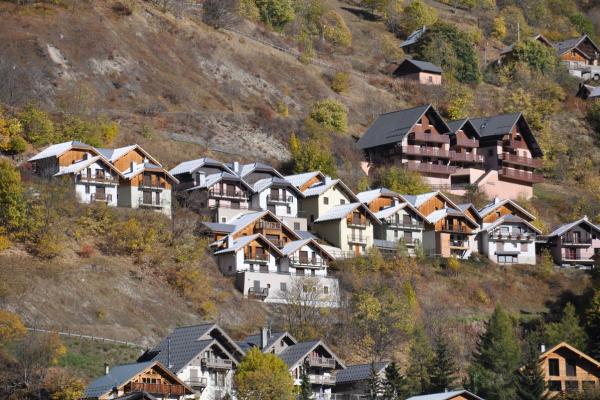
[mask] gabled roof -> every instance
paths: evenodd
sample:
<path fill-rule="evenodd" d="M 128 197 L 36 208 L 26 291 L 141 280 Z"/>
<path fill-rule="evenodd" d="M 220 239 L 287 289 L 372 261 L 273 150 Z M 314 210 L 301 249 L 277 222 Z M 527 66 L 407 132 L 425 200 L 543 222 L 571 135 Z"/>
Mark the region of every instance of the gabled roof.
<path fill-rule="evenodd" d="M 260 349 L 265 353 L 270 352 L 272 348 L 276 343 L 285 338 L 295 345 L 298 341 L 288 332 L 275 332 L 271 333 L 267 340 L 267 344 L 264 349 Z M 257 334 L 253 335 L 250 335 L 244 338 L 242 342 L 238 342 L 242 348 L 248 349 L 252 347 L 260 347 L 261 334 Z"/>
<path fill-rule="evenodd" d="M 578 225 L 583 224 L 587 225 L 600 234 L 600 228 L 589 221 L 587 216 L 585 216 L 573 222 L 561 225 L 549 234 L 548 237 L 560 236 L 567 232 L 574 227 Z"/>
<path fill-rule="evenodd" d="M 554 43 L 554 47 L 556 48 L 558 55 L 561 55 L 568 51 L 569 51 L 579 46 L 583 41 L 587 39 L 592 45 L 596 50 L 596 51 L 600 53 L 600 49 L 594 42 L 587 34 L 583 34 L 581 37 L 569 39 L 564 41 Z M 580 52 L 589 58 L 593 58 L 596 56 L 593 54 L 587 54 L 580 49 L 578 49 Z"/>
<path fill-rule="evenodd" d="M 185 161 L 179 164 L 175 167 L 169 171 L 173 176 L 186 173 L 191 174 L 195 172 L 201 168 L 207 166 L 219 168 L 232 174 L 235 173 L 227 167 L 224 163 L 207 157 L 197 159 L 193 160 Z"/>
<path fill-rule="evenodd" d="M 416 208 L 418 208 L 428 201 L 434 197 L 439 196 L 449 205 L 457 210 L 461 209 L 450 199 L 444 194 L 440 191 L 432 191 L 434 192 L 429 192 L 421 194 L 415 195 L 402 195 L 404 199 Z"/>
<path fill-rule="evenodd" d="M 462 203 L 464 204 L 459 204 L 457 205 L 460 210 L 464 213 L 465 213 L 469 210 L 470 210 L 474 213 L 477 218 L 481 218 L 481 216 L 479 212 L 475 206 L 471 203 Z"/>
<path fill-rule="evenodd" d="M 164 365 L 170 364 L 169 369 L 176 373 L 186 366 L 188 363 L 199 355 L 206 349 L 212 346 L 217 346 L 237 364 L 246 353 L 217 325 L 213 323 L 203 324 L 176 328 L 153 349 L 146 353 L 156 361 L 160 361 Z M 215 330 L 221 338 L 226 342 L 228 349 L 210 334 Z M 231 351 L 237 353 L 232 355 Z"/>
<path fill-rule="evenodd" d="M 178 377 L 166 368 L 159 361 L 148 361 L 131 364 L 113 366 L 109 371 L 109 373 L 102 376 L 91 382 L 86 388 L 84 392 L 84 398 L 98 398 L 128 383 L 134 377 L 147 370 L 155 367 L 159 369 L 166 375 L 183 386 L 188 390 L 189 394 L 193 393 L 191 389 L 184 384 Z"/>
<path fill-rule="evenodd" d="M 316 176 L 319 176 L 322 181 L 326 179 L 325 175 L 319 171 L 312 171 L 298 174 L 290 175 L 283 177 L 287 180 L 293 185 L 299 188 L 305 184 L 311 179 Z"/>
<path fill-rule="evenodd" d="M 426 61 L 423 61 L 411 59 L 406 59 L 398 66 L 397 70 L 409 64 L 418 70 L 424 72 L 428 72 L 432 73 L 441 74 L 443 70 L 438 66 Z"/>
<path fill-rule="evenodd" d="M 116 398 L 113 400 L 159 400 L 158 398 L 146 392 L 132 392 Z"/>
<path fill-rule="evenodd" d="M 572 352 L 576 354 L 580 357 L 585 359 L 600 369 L 600 361 L 596 360 L 574 347 L 565 342 L 562 342 L 549 349 L 540 355 L 540 360 L 545 358 L 551 354 L 562 348 L 565 348 Z"/>
<path fill-rule="evenodd" d="M 113 149 L 96 149 L 100 152 L 113 163 L 117 161 L 124 156 L 133 151 L 137 150 L 143 154 L 151 163 L 161 167 L 163 166 L 152 156 L 140 146 L 137 144 L 127 146 Z"/>
<path fill-rule="evenodd" d="M 334 220 L 338 220 L 344 218 L 349 214 L 360 207 L 370 219 L 374 222 L 379 225 L 380 223 L 379 219 L 361 202 L 355 202 L 347 204 L 340 205 L 333 207 L 324 214 L 314 221 L 316 223 Z"/>
<path fill-rule="evenodd" d="M 57 173 L 53 176 L 58 176 L 70 174 L 77 173 L 91 165 L 97 162 L 102 163 L 112 171 L 116 173 L 120 178 L 125 178 L 121 172 L 117 169 L 107 160 L 101 156 L 95 156 L 75 163 L 63 168 Z"/>
<path fill-rule="evenodd" d="M 590 98 L 600 97 L 600 87 L 596 87 L 586 84 L 584 84 L 583 87 L 587 93 L 587 97 Z"/>
<path fill-rule="evenodd" d="M 444 208 L 435 211 L 427 215 L 427 219 L 430 223 L 434 224 L 440 220 L 449 216 L 456 217 L 463 217 L 470 223 L 475 227 L 479 227 L 478 223 L 462 212 L 462 211 L 451 208 Z"/>
<path fill-rule="evenodd" d="M 431 104 L 424 105 L 408 109 L 401 110 L 380 115 L 370 126 L 357 142 L 358 147 L 362 149 L 366 149 L 402 141 L 416 123 L 431 109 L 434 116 L 442 127 L 440 133 L 448 133 L 450 130 L 439 114 Z"/>
<path fill-rule="evenodd" d="M 394 206 L 385 208 L 384 209 L 374 213 L 377 218 L 381 220 L 389 217 L 395 214 L 402 209 L 407 208 L 414 212 L 418 217 L 425 221 L 427 220 L 425 215 L 424 215 L 417 209 L 409 203 L 405 202 Z"/>
<path fill-rule="evenodd" d="M 477 211 L 482 218 L 488 215 L 498 208 L 508 204 L 512 206 L 525 215 L 531 219 L 529 220 L 534 220 L 537 218 L 514 201 L 510 199 L 506 199 L 502 200 L 495 198 L 489 203 Z"/>
<path fill-rule="evenodd" d="M 416 43 L 420 38 L 426 31 L 426 26 L 424 26 L 414 31 L 406 38 L 404 42 L 400 44 L 401 49 L 402 48 Z"/>
<path fill-rule="evenodd" d="M 179 183 L 179 180 L 172 175 L 165 169 L 162 166 L 150 163 L 143 163 L 141 164 L 136 164 L 132 170 L 128 170 L 123 172 L 122 176 L 126 179 L 130 180 L 144 172 L 157 172 L 164 173 L 166 177 L 168 177 L 171 181 L 175 183 Z"/>
<path fill-rule="evenodd" d="M 490 224 L 484 224 L 483 230 L 490 231 L 501 225 L 505 223 L 519 223 L 523 224 L 527 226 L 536 232 L 536 233 L 541 234 L 542 232 L 541 230 L 533 225 L 528 221 L 518 216 L 509 214 L 502 217 Z"/>
<path fill-rule="evenodd" d="M 381 187 L 383 188 L 379 188 L 367 191 L 360 192 L 355 195 L 363 203 L 369 205 L 373 201 L 379 198 L 384 196 L 389 197 L 401 198 L 401 195 L 386 188 Z"/>
<path fill-rule="evenodd" d="M 51 157 L 59 157 L 65 153 L 73 149 L 78 149 L 88 151 L 99 156 L 101 154 L 93 147 L 84 143 L 77 141 L 70 141 L 57 144 L 51 145 L 46 148 L 32 157 L 27 161 L 31 162 Z"/>
<path fill-rule="evenodd" d="M 267 164 L 259 162 L 253 162 L 255 163 L 243 164 L 239 165 L 237 170 L 234 170 L 234 164 L 230 163 L 226 165 L 242 178 L 243 178 L 252 173 L 256 171 L 262 171 L 269 172 L 276 176 L 276 177 L 283 178 L 283 175 L 273 167 Z"/>
<path fill-rule="evenodd" d="M 255 240 L 261 241 L 267 245 L 270 249 L 280 257 L 284 256 L 284 253 L 278 248 L 274 244 L 261 234 L 253 234 L 255 235 L 243 236 L 234 240 L 232 244 L 228 247 L 224 249 L 214 252 L 214 255 L 224 254 L 232 252 L 236 252 L 242 249 L 249 244 Z"/>
<path fill-rule="evenodd" d="M 429 394 L 425 395 L 413 396 L 406 400 L 449 400 L 454 398 L 458 396 L 462 396 L 474 400 L 483 400 L 482 398 L 466 390 L 459 390 L 455 391 L 451 391 L 439 393 Z"/>
<path fill-rule="evenodd" d="M 313 341 L 301 342 L 288 347 L 282 352 L 278 356 L 287 364 L 289 369 L 291 370 L 297 367 L 313 350 L 319 346 L 322 346 L 342 368 L 346 368 L 344 364 L 321 340 L 315 340 Z"/>
<path fill-rule="evenodd" d="M 313 246 L 317 248 L 317 250 L 326 255 L 331 261 L 336 258 L 327 251 L 315 240 L 311 238 L 303 239 L 290 242 L 285 245 L 281 250 L 284 255 L 288 256 L 292 254 L 304 246 L 307 245 Z"/>
<path fill-rule="evenodd" d="M 533 157 L 541 157 L 543 154 L 535 137 L 524 117 L 519 111 L 515 113 L 504 114 L 487 117 L 471 118 L 470 120 L 479 133 L 481 138 L 498 138 L 510 133 L 513 127 L 520 122 L 523 129 L 522 133 L 525 140 L 526 140 Z"/>
<path fill-rule="evenodd" d="M 391 363 L 387 362 L 379 362 L 371 364 L 371 363 L 347 366 L 346 369 L 341 370 L 336 373 L 336 385 L 340 384 L 364 381 L 370 379 L 373 371 L 373 369 L 376 374 L 380 374 Z"/>
<path fill-rule="evenodd" d="M 474 132 L 478 139 L 480 136 L 480 134 L 478 130 L 471 120 L 467 118 L 464 119 L 462 119 L 448 122 L 447 124 L 450 129 L 450 133 L 452 134 L 456 134 L 459 130 L 463 130 L 463 131 L 468 128 L 469 128 Z"/>
<path fill-rule="evenodd" d="M 185 191 L 192 191 L 200 189 L 209 188 L 218 183 L 225 180 L 240 182 L 244 186 L 252 193 L 253 188 L 241 178 L 237 175 L 230 172 L 224 171 L 213 174 L 207 175 L 203 183 L 192 187 Z"/>
<path fill-rule="evenodd" d="M 229 221 L 228 225 L 233 225 L 233 231 L 230 233 L 234 234 L 238 232 L 247 226 L 255 221 L 268 215 L 278 222 L 281 223 L 282 229 L 290 233 L 296 239 L 301 239 L 294 231 L 286 225 L 274 214 L 268 210 L 259 211 L 243 214 Z"/>
<path fill-rule="evenodd" d="M 266 178 L 256 181 L 253 186 L 253 192 L 257 193 L 261 192 L 273 186 L 286 187 L 290 189 L 299 196 L 304 196 L 302 192 L 294 185 L 290 182 L 284 178 L 278 177 L 273 177 L 269 178 Z"/>

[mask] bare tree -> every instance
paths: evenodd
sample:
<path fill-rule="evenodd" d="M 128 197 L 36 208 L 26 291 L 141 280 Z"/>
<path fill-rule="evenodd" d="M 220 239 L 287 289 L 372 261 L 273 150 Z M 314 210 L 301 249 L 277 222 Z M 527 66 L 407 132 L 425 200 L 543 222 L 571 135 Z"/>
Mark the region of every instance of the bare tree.
<path fill-rule="evenodd" d="M 211 25 L 217 28 L 229 26 L 236 21 L 238 17 L 237 12 L 239 5 L 238 0 L 205 0 L 203 4 L 203 20 L 206 24 Z"/>

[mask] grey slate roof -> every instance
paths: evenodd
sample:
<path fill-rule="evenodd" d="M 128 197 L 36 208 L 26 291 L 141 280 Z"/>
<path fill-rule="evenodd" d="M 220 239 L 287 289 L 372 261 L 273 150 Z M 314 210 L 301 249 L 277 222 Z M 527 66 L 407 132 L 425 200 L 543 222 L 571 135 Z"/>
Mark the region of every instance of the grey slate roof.
<path fill-rule="evenodd" d="M 202 225 L 203 225 L 212 231 L 218 232 L 233 233 L 235 229 L 235 225 L 223 223 L 203 222 L 202 221 Z"/>
<path fill-rule="evenodd" d="M 408 36 L 404 42 L 400 44 L 401 49 L 402 48 L 416 43 L 420 38 L 426 31 L 426 27 L 424 26 L 414 31 Z"/>
<path fill-rule="evenodd" d="M 591 38 L 586 34 L 585 34 L 577 38 L 568 39 L 564 41 L 554 43 L 554 47 L 555 47 L 559 56 L 570 50 L 578 46 L 583 40 L 588 39 L 596 49 L 596 50 L 600 52 L 600 50 Z M 584 54 L 589 57 L 594 57 L 594 54 L 587 54 L 583 51 L 579 50 Z"/>
<path fill-rule="evenodd" d="M 369 127 L 366 132 L 362 135 L 357 144 L 361 149 L 365 149 L 398 142 L 401 141 L 410 130 L 426 112 L 432 106 L 428 104 L 408 109 L 401 110 L 380 115 Z"/>
<path fill-rule="evenodd" d="M 592 223 L 588 220 L 587 216 L 585 216 L 580 219 L 576 221 L 569 223 L 561 225 L 549 234 L 548 233 L 548 237 L 560 236 L 567 232 L 572 228 L 580 224 L 586 224 L 591 227 L 599 233 L 600 233 L 600 228 Z"/>
<path fill-rule="evenodd" d="M 456 390 L 458 391 L 453 391 L 437 393 L 417 396 L 411 397 L 406 400 L 447 400 L 451 399 L 460 395 L 467 395 L 464 397 L 469 397 L 478 400 L 483 400 L 483 399 L 472 393 L 466 390 Z"/>
<path fill-rule="evenodd" d="M 403 62 L 408 62 L 412 64 L 420 70 L 424 72 L 438 73 L 440 74 L 442 73 L 442 69 L 438 66 L 426 61 L 423 61 L 411 59 L 407 59 Z"/>
<path fill-rule="evenodd" d="M 116 400 L 158 400 L 158 398 L 146 392 L 131 392 L 133 393 L 124 394 L 126 395 L 113 399 Z"/>
<path fill-rule="evenodd" d="M 307 356 L 310 351 L 320 343 L 319 339 L 318 340 L 310 341 L 298 343 L 292 346 L 287 347 L 285 350 L 278 355 L 288 366 L 290 369 L 294 366 L 306 356 Z"/>
<path fill-rule="evenodd" d="M 372 364 L 363 364 L 347 366 L 347 368 L 343 370 L 338 371 L 336 375 L 336 384 L 349 383 L 367 380 L 371 377 L 372 366 L 374 367 L 375 373 L 379 374 L 382 371 L 388 366 L 389 362 L 380 362 Z"/>
<path fill-rule="evenodd" d="M 111 391 L 113 388 L 121 386 L 134 377 L 147 369 L 153 365 L 155 361 L 143 362 L 116 366 L 110 369 L 109 373 L 98 378 L 90 383 L 86 388 L 84 392 L 84 398 L 90 398 L 99 397 L 106 393 Z"/>
<path fill-rule="evenodd" d="M 296 230 L 295 233 L 302 239 L 317 239 L 317 237 L 312 233 L 308 231 L 300 230 Z"/>
<path fill-rule="evenodd" d="M 488 137 L 504 135 L 510 132 L 512 128 L 517 122 L 521 116 L 521 113 L 517 112 L 517 113 L 504 114 L 488 117 L 472 118 L 470 121 L 478 131 L 481 137 Z"/>
<path fill-rule="evenodd" d="M 250 335 L 243 339 L 243 341 L 238 343 L 245 351 L 253 347 L 260 347 L 261 334 L 256 334 L 254 335 Z M 297 341 L 287 332 L 273 332 L 267 341 L 266 349 L 267 349 L 284 337 L 287 336 L 295 343 Z"/>

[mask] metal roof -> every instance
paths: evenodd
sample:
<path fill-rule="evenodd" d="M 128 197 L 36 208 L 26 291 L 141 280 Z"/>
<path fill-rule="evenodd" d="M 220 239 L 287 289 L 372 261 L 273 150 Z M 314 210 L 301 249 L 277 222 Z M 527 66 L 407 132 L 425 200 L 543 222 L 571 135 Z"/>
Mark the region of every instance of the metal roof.
<path fill-rule="evenodd" d="M 405 63 L 410 63 L 420 70 L 426 72 L 437 73 L 441 74 L 442 73 L 442 69 L 438 66 L 426 61 L 423 61 L 411 59 L 406 59 L 400 64 L 399 68 Z"/>
<path fill-rule="evenodd" d="M 362 203 L 355 202 L 357 203 L 352 203 L 341 205 L 333 207 L 329 210 L 323 215 L 314 221 L 316 223 L 328 221 L 333 220 L 338 220 L 343 218 L 358 208 L 361 207 Z"/>
<path fill-rule="evenodd" d="M 57 157 L 74 148 L 81 148 L 95 153 L 99 152 L 91 146 L 81 142 L 77 141 L 70 141 L 57 144 L 51 145 L 46 148 L 32 157 L 28 160 L 29 162 L 51 157 Z"/>
<path fill-rule="evenodd" d="M 484 224 L 483 230 L 489 231 L 505 223 L 518 223 L 523 224 L 529 227 L 537 233 L 541 235 L 542 231 L 533 225 L 528 221 L 518 216 L 510 214 L 502 217 L 492 223 L 488 224 Z"/>
<path fill-rule="evenodd" d="M 225 164 L 217 160 L 206 157 L 201 158 L 182 162 L 169 171 L 173 175 L 177 175 L 187 173 L 191 174 L 200 168 L 205 166 L 209 166 L 216 167 L 228 172 L 233 173 Z"/>
<path fill-rule="evenodd" d="M 507 204 L 509 204 L 524 214 L 532 220 L 536 219 L 534 215 L 533 215 L 525 209 L 512 200 L 508 199 L 501 200 L 498 198 L 494 198 L 492 201 L 477 211 L 481 217 L 484 217 L 492 212 L 498 208 Z"/>
<path fill-rule="evenodd" d="M 574 227 L 580 224 L 586 224 L 591 227 L 599 233 L 600 233 L 600 228 L 593 224 L 589 221 L 587 216 L 585 216 L 580 219 L 576 221 L 570 223 L 564 224 L 558 227 L 548 235 L 548 237 L 559 236 L 567 232 Z"/>
<path fill-rule="evenodd" d="M 306 183 L 311 179 L 316 176 L 321 176 L 325 180 L 325 176 L 319 171 L 312 171 L 308 172 L 285 176 L 284 178 L 294 185 L 294 186 L 299 187 L 305 184 Z"/>
<path fill-rule="evenodd" d="M 476 400 L 484 400 L 476 395 L 466 390 L 459 390 L 455 391 L 451 391 L 439 393 L 430 394 L 417 396 L 412 396 L 406 400 L 449 400 L 454 398 L 458 396 L 464 396 L 469 397 Z"/>
<path fill-rule="evenodd" d="M 414 31 L 408 36 L 404 42 L 400 44 L 401 49 L 402 48 L 416 43 L 420 38 L 426 31 L 426 26 L 424 26 Z"/>
<path fill-rule="evenodd" d="M 336 373 L 336 384 L 356 382 L 367 380 L 371 378 L 372 370 L 374 370 L 376 374 L 380 374 L 389 364 L 389 362 L 379 362 L 371 364 L 372 363 L 347 366 L 346 369 L 341 370 Z"/>
<path fill-rule="evenodd" d="M 374 190 L 365 191 L 355 194 L 361 202 L 367 204 L 382 196 L 401 198 L 399 194 L 388 189 L 381 187 L 383 188 L 372 189 Z"/>
<path fill-rule="evenodd" d="M 149 361 L 115 366 L 110 369 L 108 374 L 106 374 L 92 381 L 86 388 L 84 392 L 84 397 L 99 397 L 110 391 L 123 385 L 136 376 L 154 365 L 155 361 Z"/>
<path fill-rule="evenodd" d="M 471 118 L 470 121 L 480 133 L 481 137 L 487 137 L 504 135 L 509 133 L 518 121 L 522 114 L 518 111 L 517 113 L 503 114 L 489 117 Z"/>
<path fill-rule="evenodd" d="M 301 342 L 288 347 L 278 355 L 288 366 L 291 369 L 296 367 L 299 363 L 303 361 L 306 356 L 320 345 L 343 369 L 345 366 L 331 350 L 320 340 L 314 340 L 312 341 Z"/>

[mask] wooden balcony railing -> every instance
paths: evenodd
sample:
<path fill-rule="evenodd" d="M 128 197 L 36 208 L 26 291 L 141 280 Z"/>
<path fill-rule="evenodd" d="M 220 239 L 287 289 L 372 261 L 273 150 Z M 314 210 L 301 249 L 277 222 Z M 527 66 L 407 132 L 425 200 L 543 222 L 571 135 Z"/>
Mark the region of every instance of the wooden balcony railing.
<path fill-rule="evenodd" d="M 186 394 L 186 388 L 181 385 L 164 384 L 156 383 L 146 383 L 132 382 L 128 385 L 130 390 L 124 390 L 127 392 L 131 392 L 140 391 L 147 392 L 152 394 L 171 395 L 181 396 Z"/>
<path fill-rule="evenodd" d="M 453 152 L 451 157 L 451 161 L 460 162 L 465 162 L 482 164 L 484 162 L 484 158 L 482 155 L 463 153 L 459 153 Z"/>
<path fill-rule="evenodd" d="M 140 188 L 155 189 L 164 189 L 165 187 L 165 183 L 159 180 L 155 180 L 143 179 L 141 183 L 139 185 Z"/>
<path fill-rule="evenodd" d="M 411 162 L 407 162 L 400 165 L 405 166 L 408 170 L 423 173 L 428 173 L 448 175 L 455 173 L 457 171 L 457 167 L 455 166 L 437 164 L 421 163 Z"/>
<path fill-rule="evenodd" d="M 310 376 L 309 374 L 309 381 L 311 384 L 322 385 L 335 385 L 335 376 L 329 375 L 315 375 L 311 374 Z"/>
<path fill-rule="evenodd" d="M 270 195 L 267 195 L 267 202 L 269 203 L 288 204 L 293 203 L 293 196 L 272 195 L 268 194 Z"/>
<path fill-rule="evenodd" d="M 247 194 L 241 191 L 233 190 L 222 190 L 213 188 L 209 190 L 209 193 L 210 197 L 217 198 L 221 198 L 242 199 L 246 199 L 247 201 L 248 197 Z"/>
<path fill-rule="evenodd" d="M 445 231 L 460 233 L 470 233 L 470 229 L 465 226 L 458 224 L 445 224 L 442 226 L 442 230 Z"/>
<path fill-rule="evenodd" d="M 470 139 L 462 137 L 456 137 L 456 141 L 455 146 L 459 147 L 468 148 L 478 148 L 479 146 L 479 141 L 476 139 Z"/>
<path fill-rule="evenodd" d="M 468 240 L 450 240 L 450 244 L 449 242 L 450 247 L 459 248 L 468 248 L 469 244 Z"/>
<path fill-rule="evenodd" d="M 191 378 L 185 381 L 185 383 L 189 386 L 194 389 L 199 389 L 206 388 L 208 383 L 208 382 L 207 378 Z"/>
<path fill-rule="evenodd" d="M 233 367 L 233 363 L 231 360 L 218 358 L 214 357 L 205 357 L 201 359 L 201 363 L 204 367 L 212 369 L 232 369 Z"/>
<path fill-rule="evenodd" d="M 256 222 L 255 229 L 264 230 L 279 230 L 283 229 L 281 223 L 261 220 L 261 221 Z"/>
<path fill-rule="evenodd" d="M 507 164 L 513 164 L 525 166 L 533 168 L 540 168 L 544 165 L 542 159 L 519 156 L 505 152 L 499 155 L 500 160 Z"/>
<path fill-rule="evenodd" d="M 142 207 L 150 207 L 161 208 L 165 206 L 165 200 L 161 199 L 157 202 L 153 195 L 153 199 L 144 199 L 143 197 L 139 199 L 139 205 Z"/>
<path fill-rule="evenodd" d="M 363 229 L 367 227 L 367 221 L 366 219 L 354 218 L 347 218 L 347 226 L 352 227 L 361 228 Z"/>
<path fill-rule="evenodd" d="M 491 238 L 495 240 L 508 241 L 526 241 L 535 240 L 536 235 L 531 233 L 515 233 L 503 234 L 499 232 L 492 232 Z"/>
<path fill-rule="evenodd" d="M 511 179 L 517 180 L 530 183 L 540 183 L 544 181 L 543 176 L 539 174 L 537 174 L 527 171 L 516 170 L 507 168 L 503 168 L 498 171 L 499 176 L 506 178 Z"/>
<path fill-rule="evenodd" d="M 416 141 L 422 142 L 437 143 L 450 143 L 450 136 L 416 131 L 411 134 L 410 138 Z"/>
<path fill-rule="evenodd" d="M 97 175 L 93 176 L 83 175 L 79 175 L 78 177 L 78 181 L 81 182 L 101 184 L 114 184 L 118 183 L 118 179 L 117 179 L 110 175 L 103 175 L 105 176 Z"/>
<path fill-rule="evenodd" d="M 393 229 L 421 229 L 423 228 L 423 224 L 417 222 L 411 221 L 410 222 L 401 220 L 395 221 L 397 220 L 389 219 L 391 220 L 386 220 L 385 224 L 389 227 Z"/>
<path fill-rule="evenodd" d="M 265 263 L 269 261 L 269 253 L 265 253 L 261 254 L 246 254 L 244 257 L 245 262 L 248 262 Z"/>
<path fill-rule="evenodd" d="M 290 262 L 292 266 L 296 266 L 304 268 L 321 268 L 326 267 L 322 259 L 302 257 L 295 257 L 295 256 L 290 258 Z"/>
<path fill-rule="evenodd" d="M 104 202 L 108 203 L 112 202 L 112 194 L 109 194 L 99 195 L 96 193 L 92 193 L 90 196 L 91 201 L 94 202 Z"/>
<path fill-rule="evenodd" d="M 260 288 L 250 287 L 248 290 L 248 297 L 251 298 L 264 300 L 268 296 L 269 290 L 268 288 Z"/>
<path fill-rule="evenodd" d="M 402 146 L 402 153 L 408 155 L 414 155 L 423 157 L 427 157 L 450 158 L 452 153 L 449 150 L 437 148 L 436 147 L 420 146 L 408 145 L 410 146 Z"/>
<path fill-rule="evenodd" d="M 351 243 L 366 244 L 368 239 L 368 237 L 366 236 L 360 236 L 348 235 L 348 242 Z"/>
<path fill-rule="evenodd" d="M 589 235 L 578 236 L 570 234 L 567 234 L 562 236 L 562 244 L 565 245 L 575 246 L 579 245 L 586 246 L 591 244 L 592 242 L 592 237 L 593 236 Z"/>
<path fill-rule="evenodd" d="M 335 359 L 331 358 L 314 356 L 310 356 L 308 359 L 309 366 L 315 367 L 334 368 L 335 368 L 336 364 L 336 363 Z"/>

